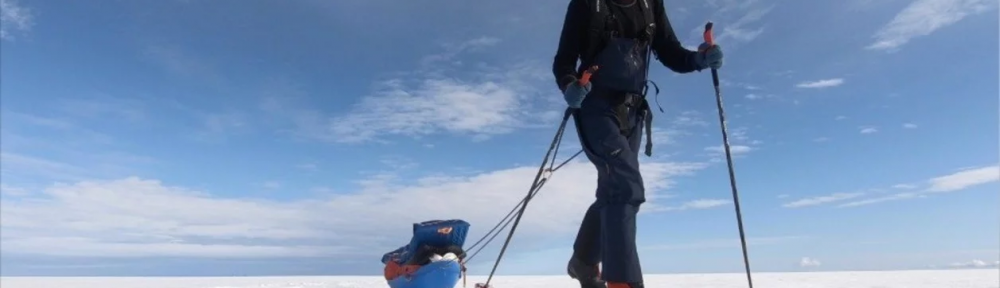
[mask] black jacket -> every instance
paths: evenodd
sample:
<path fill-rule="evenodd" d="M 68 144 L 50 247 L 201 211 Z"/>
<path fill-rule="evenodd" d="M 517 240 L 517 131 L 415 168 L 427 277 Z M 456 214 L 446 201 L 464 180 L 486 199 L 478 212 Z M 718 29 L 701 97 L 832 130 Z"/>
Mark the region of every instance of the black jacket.
<path fill-rule="evenodd" d="M 588 5 L 589 0 L 570 0 L 565 17 L 556 54 L 554 58 L 552 70 L 560 90 L 564 90 L 567 84 L 575 80 L 592 59 L 585 59 L 593 55 L 583 55 L 587 49 L 590 23 L 590 17 L 593 11 Z M 693 55 L 698 52 L 689 50 L 682 46 L 675 34 L 665 13 L 663 0 L 649 0 L 657 30 L 652 45 L 653 51 L 659 61 L 666 67 L 678 73 L 688 73 L 696 70 L 693 60 Z M 642 23 L 643 19 L 633 19 L 633 21 Z M 582 62 L 578 69 L 577 63 L 579 59 Z"/>

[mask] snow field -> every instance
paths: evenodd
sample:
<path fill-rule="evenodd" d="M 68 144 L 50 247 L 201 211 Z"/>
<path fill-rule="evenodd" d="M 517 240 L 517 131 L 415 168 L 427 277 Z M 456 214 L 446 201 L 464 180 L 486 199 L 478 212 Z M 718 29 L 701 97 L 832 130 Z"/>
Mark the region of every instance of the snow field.
<path fill-rule="evenodd" d="M 389 288 L 381 276 L 278 276 L 274 277 L 0 277 L 0 287 L 5 288 Z M 754 287 L 761 288 L 1000 288 L 1000 269 L 968 269 L 964 270 L 937 270 L 789 273 L 754 273 Z M 747 288 L 745 274 L 682 274 L 646 275 L 647 288 Z M 548 276 L 502 276 L 495 276 L 490 285 L 496 288 L 579 288 L 578 284 L 567 276 L 562 275 Z M 486 277 L 471 275 L 468 280 L 467 287 L 474 287 L 475 283 L 485 281 Z M 461 280 L 455 288 L 462 287 Z"/>

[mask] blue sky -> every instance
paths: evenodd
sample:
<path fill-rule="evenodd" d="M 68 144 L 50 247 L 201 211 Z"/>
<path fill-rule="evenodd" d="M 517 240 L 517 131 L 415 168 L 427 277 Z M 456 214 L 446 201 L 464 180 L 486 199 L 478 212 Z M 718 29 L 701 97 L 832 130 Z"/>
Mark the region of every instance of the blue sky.
<path fill-rule="evenodd" d="M 565 106 L 549 71 L 567 1 L 149 1 L 72 1 L 2 0 L 0 147 L 2 271 L 3 275 L 165 275 L 378 274 L 380 255 L 408 242 L 411 222 L 459 217 L 473 223 L 472 240 L 482 235 L 525 194 Z M 720 74 L 752 264 L 755 271 L 787 271 L 994 267 L 1000 253 L 998 139 L 997 1 L 900 0 L 794 1 L 666 1 L 667 13 L 684 46 L 696 47 L 704 21 L 715 21 L 717 40 L 728 57 Z M 710 73 L 677 74 L 655 65 L 650 72 L 662 91 L 658 99 L 666 112 L 655 112 L 654 157 L 641 159 L 649 199 L 638 221 L 641 255 L 645 273 L 740 272 L 742 263 L 711 80 Z M 503 274 L 563 274 L 576 227 L 593 195 L 595 171 L 589 163 L 576 161 L 556 173 L 530 206 L 499 272 Z M 470 273 L 488 274 L 495 248 L 473 261 Z M 571 126 L 561 151 L 575 152 L 579 148 Z"/>

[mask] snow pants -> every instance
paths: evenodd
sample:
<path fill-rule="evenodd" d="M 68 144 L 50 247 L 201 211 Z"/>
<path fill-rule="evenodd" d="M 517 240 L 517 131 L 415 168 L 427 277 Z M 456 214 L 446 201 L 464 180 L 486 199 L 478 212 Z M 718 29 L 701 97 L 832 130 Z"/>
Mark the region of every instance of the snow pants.
<path fill-rule="evenodd" d="M 607 282 L 630 283 L 641 283 L 643 279 L 636 246 L 636 218 L 640 205 L 645 202 L 644 188 L 638 160 L 644 117 L 651 117 L 646 100 L 639 95 L 606 92 L 595 89 L 586 98 L 574 117 L 579 139 L 587 157 L 598 170 L 596 199 L 586 212 L 574 244 L 574 256 L 589 265 L 603 264 L 602 279 Z"/>

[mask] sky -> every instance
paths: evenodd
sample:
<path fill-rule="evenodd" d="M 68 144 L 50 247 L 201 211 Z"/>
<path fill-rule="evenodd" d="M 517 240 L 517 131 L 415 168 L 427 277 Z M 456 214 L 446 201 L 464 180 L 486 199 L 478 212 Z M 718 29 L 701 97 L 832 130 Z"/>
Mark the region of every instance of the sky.
<path fill-rule="evenodd" d="M 435 219 L 462 219 L 472 223 L 469 245 L 496 224 L 526 193 L 566 108 L 550 70 L 567 1 L 235 1 L 113 1 L 1 0 L 0 77 L 0 275 L 379 275 L 381 255 L 409 242 L 412 223 Z M 713 21 L 725 62 L 719 74 L 752 270 L 757 272 L 996 267 L 1000 258 L 1000 173 L 998 144 L 998 4 L 988 0 L 699 1 L 665 0 L 666 12 L 683 46 L 697 47 L 705 21 Z M 644 273 L 741 272 L 743 263 L 712 80 L 708 71 L 677 74 L 657 63 L 649 73 L 662 91 L 655 100 L 665 111 L 654 110 L 653 157 L 640 156 L 647 198 L 638 218 L 638 242 Z M 570 254 L 574 235 L 596 188 L 596 169 L 580 156 L 558 171 L 530 204 L 497 273 L 502 274 L 562 274 Z M 504 237 L 500 238 L 468 265 L 472 274 L 488 274 Z M 580 148 L 572 123 L 567 129 L 559 158 L 565 159 Z"/>

